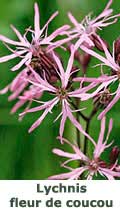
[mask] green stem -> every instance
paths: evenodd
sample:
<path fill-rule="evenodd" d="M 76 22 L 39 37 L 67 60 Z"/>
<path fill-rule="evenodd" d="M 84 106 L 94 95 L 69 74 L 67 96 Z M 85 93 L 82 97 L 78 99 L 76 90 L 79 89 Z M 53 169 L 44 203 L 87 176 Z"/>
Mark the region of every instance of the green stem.
<path fill-rule="evenodd" d="M 80 133 L 78 129 L 76 128 L 77 144 L 80 149 L 81 148 L 80 135 Z M 80 121 L 80 117 L 78 111 L 76 114 L 76 118 L 78 122 Z M 76 99 L 76 107 L 79 107 L 80 103 L 80 100 Z"/>
<path fill-rule="evenodd" d="M 88 120 L 86 122 L 86 131 L 85 129 L 86 133 L 90 134 L 89 133 L 89 130 L 91 121 L 95 114 L 96 114 L 97 110 L 96 108 L 94 109 L 93 109 L 89 117 L 88 116 Z M 84 142 L 84 154 L 87 154 L 88 148 L 88 140 L 86 136 L 85 135 Z"/>
<path fill-rule="evenodd" d="M 84 154 L 87 154 L 88 142 L 87 137 L 85 135 L 84 144 Z M 88 133 L 89 133 L 89 129 L 91 120 L 89 119 L 86 123 L 86 128 L 85 132 Z"/>

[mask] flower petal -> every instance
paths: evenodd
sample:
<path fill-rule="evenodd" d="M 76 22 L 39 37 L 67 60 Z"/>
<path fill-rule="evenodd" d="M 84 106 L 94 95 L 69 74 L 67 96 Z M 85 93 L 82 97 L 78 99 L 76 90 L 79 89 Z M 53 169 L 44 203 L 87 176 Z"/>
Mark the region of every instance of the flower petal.
<path fill-rule="evenodd" d="M 105 117 L 104 117 L 101 122 L 101 128 L 98 141 L 94 151 L 94 158 L 97 159 L 98 159 L 103 151 L 104 151 L 105 147 L 104 142 L 103 144 L 105 129 Z"/>
<path fill-rule="evenodd" d="M 23 46 L 29 47 L 29 45 L 28 41 L 26 41 L 18 30 L 12 25 L 11 26 L 12 30 L 15 32 L 21 43 L 23 43 Z"/>
<path fill-rule="evenodd" d="M 23 59 L 16 65 L 10 70 L 15 71 L 22 67 L 29 59 L 29 64 L 32 57 L 32 53 L 30 52 L 31 53 L 27 53 Z"/>
<path fill-rule="evenodd" d="M 59 156 L 70 158 L 73 160 L 79 160 L 80 158 L 77 154 L 65 152 L 59 149 L 53 149 L 53 153 Z"/>
<path fill-rule="evenodd" d="M 74 26 L 78 26 L 80 24 L 78 22 L 72 14 L 73 13 L 69 12 L 68 15 L 69 18 L 71 22 L 72 22 Z"/>
<path fill-rule="evenodd" d="M 58 15 L 58 11 L 57 11 L 54 13 L 53 14 L 49 19 L 41 30 L 40 35 L 41 33 L 41 36 L 44 31 L 48 26 L 51 21 Z"/>
<path fill-rule="evenodd" d="M 34 24 L 35 36 L 35 40 L 38 40 L 40 35 L 40 22 L 39 24 L 40 18 L 38 5 L 36 2 L 34 5 L 35 14 L 34 19 Z"/>
<path fill-rule="evenodd" d="M 74 60 L 74 51 L 75 50 L 71 49 L 71 54 L 69 59 L 68 62 L 67 68 L 65 74 L 65 85 L 64 83 L 66 89 L 67 86 L 69 81 L 70 75 L 71 77 L 71 72 Z"/>
<path fill-rule="evenodd" d="M 25 45 L 21 42 L 14 41 L 2 35 L 0 35 L 0 41 L 2 41 L 9 44 L 17 46 L 23 46 Z"/>
<path fill-rule="evenodd" d="M 114 180 L 115 177 L 120 177 L 120 172 L 117 172 L 110 169 L 104 168 L 102 168 L 100 167 L 101 172 L 110 180 Z"/>
<path fill-rule="evenodd" d="M 67 109 L 67 115 L 70 120 L 77 129 L 85 136 L 95 145 L 96 145 L 95 141 L 86 133 L 80 124 L 75 118 L 72 113 L 72 111 L 66 102 L 65 105 L 64 104 L 66 111 Z M 64 107 L 63 108 L 64 110 Z"/>
<path fill-rule="evenodd" d="M 111 62 L 111 59 L 110 61 L 104 57 L 93 51 L 94 50 L 89 49 L 86 47 L 82 45 L 81 48 L 82 50 L 91 55 L 94 57 L 95 57 L 101 61 L 106 65 L 117 71 L 118 69 L 118 67 L 116 63 L 114 61 L 114 66 Z"/>
<path fill-rule="evenodd" d="M 81 174 L 86 170 L 87 170 L 86 167 L 80 167 L 82 168 L 73 169 L 73 171 L 71 172 L 61 174 L 48 177 L 49 180 L 61 180 L 68 179 L 73 180 L 74 179 L 78 179 Z"/>
<path fill-rule="evenodd" d="M 26 52 L 26 50 L 21 50 L 21 51 L 13 53 L 13 54 L 1 57 L 0 58 L 0 63 L 2 63 L 8 61 L 17 57 L 18 57 Z"/>
<path fill-rule="evenodd" d="M 61 27 L 56 30 L 51 34 L 47 37 L 43 39 L 40 43 L 41 44 L 45 44 L 49 43 L 59 35 L 61 35 L 61 33 L 69 29 L 71 27 L 69 25 L 65 25 Z"/>

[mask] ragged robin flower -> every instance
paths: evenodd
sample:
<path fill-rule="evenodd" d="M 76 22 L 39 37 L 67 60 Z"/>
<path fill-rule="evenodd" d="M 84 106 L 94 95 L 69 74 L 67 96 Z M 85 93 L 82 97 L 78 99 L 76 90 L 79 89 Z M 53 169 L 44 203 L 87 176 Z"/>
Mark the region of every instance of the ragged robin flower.
<path fill-rule="evenodd" d="M 63 66 L 60 60 L 57 56 L 57 55 L 53 53 L 53 56 L 55 60 L 58 67 L 57 73 L 58 73 L 60 79 L 59 86 L 58 84 L 54 85 L 49 83 L 46 79 L 47 78 L 42 79 L 37 73 L 33 71 L 34 74 L 37 82 L 29 81 L 30 82 L 35 86 L 40 88 L 43 92 L 47 92 L 53 97 L 55 97 L 53 99 L 42 103 L 42 105 L 32 108 L 28 110 L 21 114 L 19 116 L 23 116 L 27 113 L 31 113 L 44 110 L 43 111 L 43 113 L 40 117 L 32 126 L 29 131 L 30 132 L 34 130 L 35 128 L 39 126 L 48 113 L 51 113 L 54 107 L 59 103 L 62 107 L 62 109 L 60 115 L 56 118 L 58 119 L 61 115 L 60 130 L 60 136 L 62 141 L 62 139 L 63 133 L 66 120 L 68 118 L 77 129 L 86 136 L 92 141 L 92 138 L 87 134 L 79 123 L 74 116 L 73 113 L 78 111 L 80 110 L 75 110 L 71 108 L 71 102 L 74 98 L 78 98 L 80 99 L 81 94 L 83 95 L 85 91 L 86 91 L 94 87 L 94 83 L 82 88 L 81 87 L 76 89 L 77 90 L 71 90 L 71 86 L 69 86 L 69 83 L 71 76 L 74 72 L 75 71 L 71 71 L 73 66 L 74 56 L 74 50 L 71 49 L 71 54 L 68 63 L 66 71 L 65 71 Z M 41 102 L 38 101 L 38 103 L 41 103 Z"/>
<path fill-rule="evenodd" d="M 87 47 L 92 47 L 96 45 L 96 44 L 94 41 L 95 37 L 93 36 L 96 35 L 97 31 L 98 30 L 102 30 L 102 28 L 106 27 L 110 25 L 111 25 L 117 21 L 117 17 L 119 17 L 120 15 L 120 14 L 114 15 L 112 16 L 113 9 L 110 9 L 111 3 L 112 5 L 112 0 L 109 0 L 109 1 L 105 8 L 97 17 L 92 19 L 90 14 L 87 16 L 79 23 L 75 18 L 69 11 L 68 16 L 70 20 L 74 26 L 74 28 L 64 32 L 62 32 L 68 35 L 68 37 L 70 37 L 74 39 L 76 38 L 77 40 L 75 44 L 75 48 L 78 49 L 81 45 L 82 44 L 89 46 Z"/>
<path fill-rule="evenodd" d="M 104 90 L 114 83 L 117 82 L 118 82 L 118 84 L 117 88 L 115 92 L 111 93 L 112 99 L 108 105 L 100 114 L 98 118 L 101 119 L 102 119 L 109 110 L 117 103 L 120 98 L 120 68 L 119 64 L 115 61 L 114 50 L 113 51 L 113 55 L 111 55 L 111 54 L 104 43 L 101 39 L 101 38 L 97 36 L 103 48 L 105 55 L 105 57 L 99 54 L 93 50 L 86 47 L 82 45 L 81 48 L 84 51 L 95 57 L 101 61 L 102 61 L 101 67 L 102 66 L 106 66 L 110 68 L 109 75 L 102 75 L 101 77 L 95 78 L 87 78 L 86 76 L 85 81 L 91 82 L 89 81 L 96 82 L 96 85 L 97 87 L 98 83 L 100 84 L 96 90 L 94 92 L 86 94 L 86 97 L 85 94 L 81 100 L 87 100 L 90 98 L 94 97 L 102 90 Z M 80 78 L 75 79 L 78 81 L 79 81 L 82 79 Z M 105 81 L 104 79 L 105 77 Z"/>
<path fill-rule="evenodd" d="M 41 28 L 40 27 L 40 22 L 39 24 L 40 19 L 39 14 L 39 9 L 37 3 L 35 3 L 34 7 L 35 11 L 34 22 L 34 30 L 30 29 L 31 28 L 26 29 L 26 31 L 24 35 L 20 35 L 22 34 L 13 26 L 11 26 L 13 30 L 17 36 L 19 40 L 20 41 L 14 41 L 2 35 L 0 35 L 0 41 L 4 42 L 7 47 L 12 53 L 12 54 L 5 56 L 0 58 L 0 63 L 5 62 L 14 58 L 18 57 L 22 60 L 19 63 L 12 68 L 13 71 L 17 70 L 25 64 L 27 65 L 31 63 L 32 58 L 41 56 L 41 54 L 40 53 L 43 47 L 46 47 L 46 53 L 47 51 L 47 47 L 48 47 L 54 43 L 52 43 L 53 39 L 54 39 L 64 31 L 68 29 L 70 27 L 67 25 L 65 25 L 55 30 L 52 34 L 48 35 L 47 36 L 47 31 L 49 23 L 58 15 L 58 12 L 55 12 L 49 19 L 45 25 Z M 27 33 L 30 32 L 32 37 L 31 43 L 27 38 Z M 15 49 L 12 49 L 6 44 L 13 45 Z"/>
<path fill-rule="evenodd" d="M 72 179 L 70 180 L 77 179 L 81 179 L 81 176 L 84 175 L 85 177 L 85 179 L 92 180 L 94 176 L 98 176 L 98 174 L 99 174 L 105 178 L 109 179 L 110 180 L 114 179 L 116 177 L 120 177 L 120 172 L 116 171 L 116 165 L 118 169 L 117 163 L 117 159 L 116 162 L 114 164 L 110 165 L 103 160 L 102 159 L 101 157 L 102 153 L 113 143 L 107 144 L 110 133 L 112 129 L 112 119 L 110 120 L 109 125 L 108 132 L 105 140 L 104 141 L 105 129 L 105 118 L 103 118 L 101 122 L 101 128 L 99 136 L 97 143 L 94 141 L 93 140 L 94 145 L 94 149 L 93 156 L 94 157 L 90 158 L 82 152 L 79 147 L 75 145 L 64 139 L 64 142 L 68 144 L 72 147 L 73 151 L 73 153 L 66 152 L 62 150 L 58 149 L 53 149 L 53 153 L 59 156 L 63 157 L 68 158 L 61 166 L 71 171 L 66 173 L 51 176 L 47 179 L 53 180 L 58 179 L 56 180 L 65 179 Z M 80 162 L 79 167 L 75 168 L 72 168 L 67 164 L 72 161 L 78 161 Z"/>

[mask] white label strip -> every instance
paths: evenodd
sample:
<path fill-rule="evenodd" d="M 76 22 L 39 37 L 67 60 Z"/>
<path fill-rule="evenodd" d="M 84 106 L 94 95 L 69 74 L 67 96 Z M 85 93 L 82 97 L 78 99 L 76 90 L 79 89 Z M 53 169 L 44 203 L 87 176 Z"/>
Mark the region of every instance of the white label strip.
<path fill-rule="evenodd" d="M 101 209 L 108 210 L 106 209 L 120 210 L 120 181 L 63 181 L 56 181 L 40 180 L 35 181 L 0 181 L 0 209 L 6 209 L 4 210 L 13 209 L 58 209 L 56 208 L 63 209 L 74 209 L 72 210 L 81 209 L 89 209 L 94 210 Z"/>

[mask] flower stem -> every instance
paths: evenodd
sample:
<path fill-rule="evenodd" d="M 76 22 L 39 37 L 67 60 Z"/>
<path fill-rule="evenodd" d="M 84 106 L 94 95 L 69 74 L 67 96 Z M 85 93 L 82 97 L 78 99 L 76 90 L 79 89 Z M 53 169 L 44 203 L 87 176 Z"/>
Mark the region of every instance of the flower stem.
<path fill-rule="evenodd" d="M 84 144 L 84 154 L 87 154 L 88 145 L 88 141 L 86 136 L 85 135 Z M 85 132 L 88 133 L 89 133 L 89 130 L 91 119 L 88 119 L 87 123 L 86 121 L 86 128 Z"/>
<path fill-rule="evenodd" d="M 80 121 L 80 117 L 82 117 L 87 123 L 89 120 L 89 118 L 84 115 L 81 111 L 77 111 L 76 114 L 76 118 L 79 123 Z M 80 136 L 80 132 L 76 127 L 76 133 L 77 141 L 76 139 L 78 147 L 81 148 Z M 76 100 L 76 104 L 72 101 L 71 103 L 73 107 L 77 110 L 79 109 L 80 101 Z"/>
<path fill-rule="evenodd" d="M 76 128 L 76 132 L 77 142 L 78 147 L 81 148 L 80 134 L 79 130 Z M 80 121 L 80 117 L 78 111 L 76 114 L 76 118 L 78 122 Z M 79 107 L 80 103 L 80 100 L 76 99 L 76 107 Z"/>
<path fill-rule="evenodd" d="M 86 122 L 86 131 L 85 129 L 86 133 L 90 134 L 89 133 L 89 130 L 91 121 L 94 116 L 97 112 L 98 110 L 95 108 L 94 108 L 91 113 Z M 88 148 L 88 140 L 86 136 L 85 135 L 84 142 L 84 154 L 87 154 Z"/>

